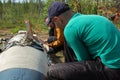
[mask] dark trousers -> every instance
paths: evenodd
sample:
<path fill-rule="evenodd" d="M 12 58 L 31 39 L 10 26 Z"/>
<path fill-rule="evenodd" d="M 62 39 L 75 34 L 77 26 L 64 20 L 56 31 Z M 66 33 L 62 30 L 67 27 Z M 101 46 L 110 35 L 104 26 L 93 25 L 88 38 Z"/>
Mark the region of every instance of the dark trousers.
<path fill-rule="evenodd" d="M 62 45 L 58 47 L 50 47 L 48 52 L 46 53 L 50 54 L 54 54 L 62 50 L 63 50 L 64 46 Z"/>
<path fill-rule="evenodd" d="M 55 47 L 50 47 L 50 51 L 49 49 L 48 54 L 53 54 L 64 49 L 64 46 L 62 44 L 61 46 Z M 49 43 L 50 43 L 56 40 L 57 39 L 56 36 L 50 36 L 47 41 Z"/>
<path fill-rule="evenodd" d="M 51 80 L 120 80 L 120 69 L 110 69 L 106 67 L 99 62 L 93 61 L 84 61 L 80 62 L 74 62 L 64 63 L 60 63 L 50 66 L 48 73 L 48 79 Z"/>

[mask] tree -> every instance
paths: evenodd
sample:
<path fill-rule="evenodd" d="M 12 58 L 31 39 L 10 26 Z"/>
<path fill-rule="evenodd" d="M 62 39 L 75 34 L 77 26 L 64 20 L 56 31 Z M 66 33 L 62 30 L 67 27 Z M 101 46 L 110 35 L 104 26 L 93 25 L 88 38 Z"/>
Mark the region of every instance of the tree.
<path fill-rule="evenodd" d="M 1 1 L 0 2 L 0 18 L 2 18 L 3 10 L 3 5 Z"/>
<path fill-rule="evenodd" d="M 38 4 L 38 11 L 40 15 L 40 13 L 42 8 L 42 4 L 41 0 L 37 0 L 39 1 Z"/>

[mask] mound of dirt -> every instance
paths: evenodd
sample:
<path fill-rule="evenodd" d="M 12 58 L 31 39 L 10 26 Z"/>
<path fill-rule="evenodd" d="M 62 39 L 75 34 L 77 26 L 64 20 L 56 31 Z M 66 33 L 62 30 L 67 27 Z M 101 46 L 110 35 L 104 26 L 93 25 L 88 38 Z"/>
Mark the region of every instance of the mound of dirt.
<path fill-rule="evenodd" d="M 0 29 L 0 38 L 8 38 L 12 36 L 12 34 L 11 34 L 9 29 L 3 28 L 5 29 Z"/>

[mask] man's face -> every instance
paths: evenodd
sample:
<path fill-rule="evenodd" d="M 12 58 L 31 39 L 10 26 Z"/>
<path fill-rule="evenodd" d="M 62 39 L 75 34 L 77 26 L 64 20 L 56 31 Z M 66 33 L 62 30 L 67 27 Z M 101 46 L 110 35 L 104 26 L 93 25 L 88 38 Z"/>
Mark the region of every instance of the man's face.
<path fill-rule="evenodd" d="M 60 29 L 64 29 L 64 25 L 65 27 L 64 22 L 59 16 L 55 16 L 55 17 L 50 20 L 55 24 L 55 26 L 62 28 Z"/>
<path fill-rule="evenodd" d="M 52 22 L 51 21 L 48 25 L 48 17 L 47 19 L 46 17 L 45 22 L 47 25 L 48 26 L 51 28 L 55 27 L 55 24 Z"/>

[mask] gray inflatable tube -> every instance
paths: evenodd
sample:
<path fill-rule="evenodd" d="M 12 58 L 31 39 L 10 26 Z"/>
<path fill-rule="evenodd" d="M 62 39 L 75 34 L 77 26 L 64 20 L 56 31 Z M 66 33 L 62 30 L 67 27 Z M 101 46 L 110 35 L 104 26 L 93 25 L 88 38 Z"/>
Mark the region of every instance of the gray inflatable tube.
<path fill-rule="evenodd" d="M 6 50 L 0 54 L 0 80 L 46 80 L 48 68 L 48 63 L 47 54 L 42 51 L 32 47 L 28 46 L 14 46 Z"/>

